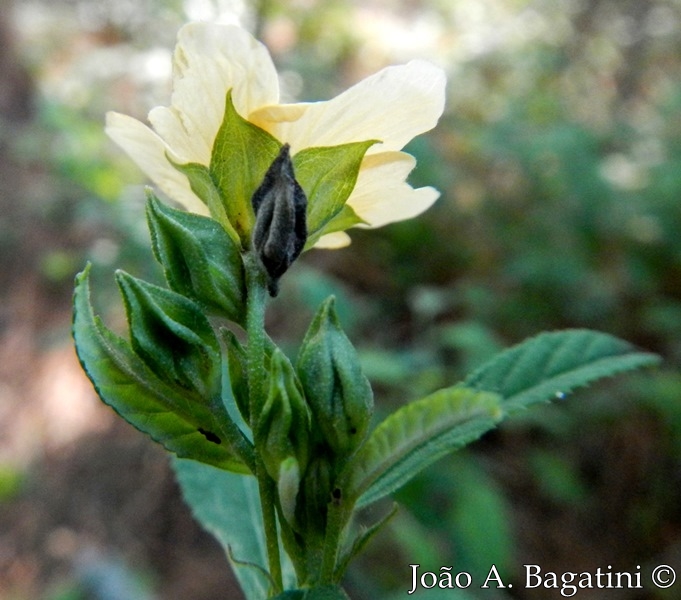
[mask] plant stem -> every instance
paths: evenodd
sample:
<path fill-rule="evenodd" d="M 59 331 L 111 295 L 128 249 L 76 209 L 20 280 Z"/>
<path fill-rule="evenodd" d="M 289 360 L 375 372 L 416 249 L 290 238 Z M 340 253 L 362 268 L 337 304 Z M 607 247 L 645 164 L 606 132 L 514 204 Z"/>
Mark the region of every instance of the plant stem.
<path fill-rule="evenodd" d="M 255 472 L 258 482 L 263 518 L 263 524 L 267 547 L 269 571 L 274 586 L 273 593 L 283 592 L 283 583 L 275 508 L 276 504 L 276 494 L 274 483 L 267 473 L 261 457 L 257 453 L 260 443 L 256 436 L 257 422 L 266 400 L 265 342 L 266 338 L 265 325 L 266 279 L 256 256 L 250 252 L 244 255 L 247 290 L 247 331 L 248 345 L 247 349 L 250 427 L 254 434 L 254 442 L 256 450 L 256 466 Z"/>
<path fill-rule="evenodd" d="M 248 341 L 247 350 L 250 423 L 253 431 L 266 399 L 265 347 L 265 326 L 266 278 L 259 265 L 257 257 L 251 253 L 247 253 L 244 257 L 246 272 L 247 296 L 247 333 Z"/>

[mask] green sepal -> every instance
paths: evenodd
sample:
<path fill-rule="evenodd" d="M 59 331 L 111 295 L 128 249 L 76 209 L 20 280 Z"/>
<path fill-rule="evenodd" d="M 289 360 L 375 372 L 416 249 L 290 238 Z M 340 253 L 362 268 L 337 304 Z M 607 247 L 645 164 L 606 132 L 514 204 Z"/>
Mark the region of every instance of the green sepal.
<path fill-rule="evenodd" d="M 140 280 L 122 271 L 116 271 L 116 279 L 124 299 L 132 346 L 136 353 L 158 377 L 197 394 L 200 398 L 209 399 L 221 394 L 221 362 L 219 342 L 209 322 L 196 303 L 174 292 Z"/>
<path fill-rule="evenodd" d="M 245 293 L 244 270 L 239 247 L 218 222 L 213 219 L 164 206 L 150 191 L 148 192 L 147 215 L 154 255 L 163 267 L 166 279 L 171 289 L 180 294 L 196 301 L 205 311 L 225 317 L 241 325 L 245 323 Z"/>
<path fill-rule="evenodd" d="M 310 456 L 310 436 L 311 416 L 302 391 L 301 385 L 288 358 L 277 347 L 271 357 L 268 395 L 256 425 L 255 438 L 258 442 L 262 459 L 269 474 L 277 482 L 279 478 L 281 463 L 289 457 L 295 457 L 298 463 L 299 472 L 305 472 Z"/>
<path fill-rule="evenodd" d="M 306 334 L 299 352 L 296 368 L 315 421 L 326 443 L 340 458 L 349 456 L 360 444 L 365 437 L 373 411 L 373 393 L 369 382 L 362 371 L 355 348 L 342 330 L 335 309 L 334 298 L 330 297 L 321 305 Z"/>
<path fill-rule="evenodd" d="M 322 229 L 317 232 L 311 244 L 306 244 L 306 248 L 308 249 L 318 241 L 322 236 L 332 233 L 345 230 L 357 225 L 368 223 L 358 216 L 352 207 L 346 204 L 337 215 L 332 218 Z"/>
<path fill-rule="evenodd" d="M 365 443 L 348 464 L 338 483 L 344 491 L 345 497 L 354 500 L 359 499 L 358 505 L 363 506 L 376 501 L 402 486 L 419 472 L 443 456 L 462 447 L 478 438 L 490 429 L 502 418 L 501 397 L 496 394 L 456 386 L 438 391 L 422 399 L 407 404 L 389 416 L 374 429 Z"/>
<path fill-rule="evenodd" d="M 371 140 L 326 147 L 314 147 L 303 149 L 292 158 L 297 181 L 306 193 L 308 203 L 307 218 L 308 238 L 307 247 L 311 247 L 324 233 L 329 233 L 335 229 L 326 230 L 326 227 L 342 210 L 356 184 L 361 163 L 368 148 L 375 144 L 377 140 Z"/>
<path fill-rule="evenodd" d="M 227 218 L 238 235 L 244 248 L 250 248 L 251 231 L 254 223 L 254 212 L 250 202 L 253 194 L 262 182 L 266 172 L 278 154 L 282 145 L 276 138 L 239 115 L 233 106 L 231 89 L 227 94 L 223 121 L 218 131 L 213 145 L 209 169 L 212 180 L 218 189 Z"/>
<path fill-rule="evenodd" d="M 534 404 L 562 398 L 576 388 L 583 387 L 596 380 L 627 371 L 659 363 L 660 359 L 657 355 L 639 350 L 627 342 L 605 333 L 582 329 L 574 329 L 540 334 L 502 352 L 480 367 L 464 380 L 463 385 L 467 387 L 495 392 L 504 398 L 503 407 L 506 414 L 513 414 Z"/>
<path fill-rule="evenodd" d="M 194 193 L 208 208 L 211 216 L 220 223 L 236 245 L 240 247 L 240 240 L 238 235 L 229 221 L 220 193 L 215 184 L 212 178 L 210 170 L 208 167 L 198 163 L 192 163 L 180 164 L 173 161 L 172 157 L 166 154 L 166 157 L 173 167 L 187 177 L 191 189 Z"/>
<path fill-rule="evenodd" d="M 221 431 L 221 425 L 207 406 L 190 400 L 174 386 L 159 378 L 134 351 L 130 343 L 117 336 L 104 326 L 99 317 L 94 315 L 90 301 L 89 266 L 75 278 L 73 334 L 79 361 L 102 401 L 113 408 L 122 418 L 179 457 L 188 458 L 222 469 L 240 473 L 250 472 L 244 463 L 232 453 Z"/>

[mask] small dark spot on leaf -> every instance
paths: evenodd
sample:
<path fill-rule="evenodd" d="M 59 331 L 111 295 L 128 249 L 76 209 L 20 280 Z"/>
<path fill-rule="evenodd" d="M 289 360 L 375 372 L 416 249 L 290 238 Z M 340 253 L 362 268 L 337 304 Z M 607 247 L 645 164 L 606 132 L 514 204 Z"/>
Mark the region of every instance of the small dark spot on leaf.
<path fill-rule="evenodd" d="M 357 428 L 355 427 L 351 427 L 349 431 L 349 432 L 351 435 L 355 435 L 357 432 Z"/>
<path fill-rule="evenodd" d="M 336 488 L 332 491 L 332 495 L 335 500 L 340 500 L 342 496 L 342 492 L 340 488 Z"/>
<path fill-rule="evenodd" d="M 202 428 L 199 428 L 198 431 L 200 433 L 210 442 L 217 444 L 221 444 L 221 440 L 217 435 L 210 431 L 208 431 Z"/>

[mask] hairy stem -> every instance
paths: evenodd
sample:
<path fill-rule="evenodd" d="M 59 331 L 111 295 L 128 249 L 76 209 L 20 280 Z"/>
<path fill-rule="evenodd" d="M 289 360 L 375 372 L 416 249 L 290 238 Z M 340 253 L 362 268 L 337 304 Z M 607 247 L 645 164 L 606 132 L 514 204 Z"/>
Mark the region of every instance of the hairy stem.
<path fill-rule="evenodd" d="M 258 483 L 263 516 L 263 523 L 267 547 L 269 571 L 273 582 L 275 595 L 283 590 L 283 583 L 275 508 L 276 504 L 276 492 L 274 483 L 267 473 L 261 457 L 256 453 L 261 443 L 254 434 L 257 430 L 257 422 L 266 400 L 267 388 L 265 365 L 265 347 L 266 341 L 265 324 L 266 278 L 255 255 L 248 252 L 244 257 L 247 288 L 247 327 L 248 347 L 247 352 L 249 395 L 250 426 L 255 438 L 256 458 L 255 473 Z"/>

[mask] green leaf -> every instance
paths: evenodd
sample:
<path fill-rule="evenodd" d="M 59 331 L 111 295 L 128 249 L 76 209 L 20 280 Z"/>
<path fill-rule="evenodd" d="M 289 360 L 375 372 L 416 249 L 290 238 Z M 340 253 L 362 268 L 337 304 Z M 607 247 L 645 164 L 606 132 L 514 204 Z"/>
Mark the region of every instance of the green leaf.
<path fill-rule="evenodd" d="M 191 508 L 194 516 L 204 528 L 216 537 L 224 549 L 246 598 L 250 600 L 261 600 L 267 597 L 270 583 L 265 574 L 267 564 L 267 553 L 257 481 L 254 477 L 232 474 L 193 461 L 183 460 L 174 460 L 173 465 L 185 499 Z M 285 587 L 294 588 L 296 584 L 294 571 L 286 555 L 282 551 L 284 580 Z"/>
<path fill-rule="evenodd" d="M 227 218 L 237 233 L 244 247 L 250 247 L 250 235 L 254 220 L 254 213 L 251 203 L 252 195 L 262 182 L 266 172 L 278 154 L 282 144 L 268 133 L 241 117 L 235 110 L 230 89 L 227 94 L 224 118 L 213 145 L 210 167 L 211 178 L 219 191 Z"/>
<path fill-rule="evenodd" d="M 308 238 L 307 247 L 311 247 L 320 237 L 326 225 L 341 212 L 356 183 L 361 163 L 368 148 L 378 142 L 372 140 L 335 146 L 306 148 L 297 153 L 293 159 L 295 177 L 305 192 L 308 203 L 307 216 Z"/>
<path fill-rule="evenodd" d="M 124 300 L 130 331 L 132 346 L 135 352 L 159 378 L 172 382 L 190 391 L 195 391 L 200 398 L 208 399 L 220 394 L 221 384 L 221 362 L 219 342 L 208 320 L 195 303 L 181 295 L 135 278 L 124 272 L 118 270 L 116 277 Z"/>
<path fill-rule="evenodd" d="M 659 357 L 653 354 L 639 351 L 631 344 L 607 334 L 588 330 L 568 330 L 557 332 L 543 333 L 501 353 L 468 376 L 462 384 L 466 387 L 498 393 L 504 398 L 503 409 L 506 414 L 512 414 L 533 404 L 562 398 L 569 392 L 599 379 L 630 370 L 659 363 Z"/>
<path fill-rule="evenodd" d="M 148 193 L 147 215 L 154 254 L 163 267 L 166 279 L 171 289 L 198 302 L 205 310 L 225 317 L 241 325 L 245 324 L 245 293 L 244 270 L 239 247 L 218 222 L 213 219 L 171 208 L 160 202 L 153 194 Z"/>
<path fill-rule="evenodd" d="M 211 441 L 221 437 L 221 425 L 206 406 L 187 399 L 186 395 L 159 379 L 133 350 L 130 344 L 107 329 L 93 313 L 90 301 L 88 268 L 77 276 L 74 303 L 73 335 L 79 360 L 101 399 L 132 425 L 178 456 L 191 458 L 224 469 L 240 472 L 248 472 L 246 465 L 233 454 L 226 443 Z"/>
<path fill-rule="evenodd" d="M 345 495 L 353 499 L 359 498 L 358 505 L 363 506 L 376 501 L 400 487 L 420 471 L 445 455 L 471 442 L 493 427 L 501 419 L 500 397 L 496 394 L 458 387 L 453 387 L 438 391 L 422 399 L 406 405 L 388 417 L 375 429 L 347 467 L 339 485 L 346 488 Z"/>

